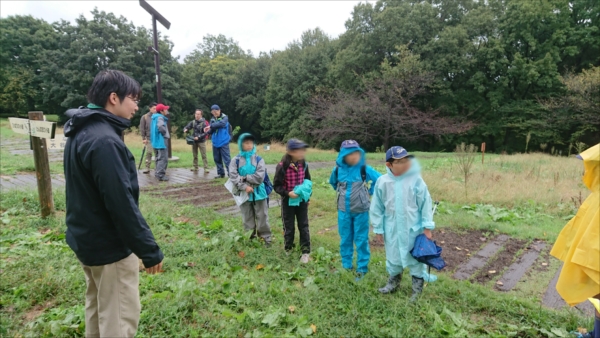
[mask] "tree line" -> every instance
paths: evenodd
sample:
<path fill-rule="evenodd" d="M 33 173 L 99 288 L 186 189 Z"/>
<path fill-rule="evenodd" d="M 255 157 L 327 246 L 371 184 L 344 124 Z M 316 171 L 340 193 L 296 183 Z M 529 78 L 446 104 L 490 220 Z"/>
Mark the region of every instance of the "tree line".
<path fill-rule="evenodd" d="M 490 151 L 522 152 L 526 150 L 562 149 L 566 154 L 571 145 L 577 143 L 595 144 L 600 141 L 600 2 L 592 0 L 461 0 L 381 1 L 356 5 L 340 36 L 334 39 L 318 28 L 307 31 L 280 51 L 262 52 L 256 56 L 230 37 L 207 35 L 183 61 L 172 55 L 173 42 L 162 35 L 159 39 L 164 102 L 173 108 L 173 125 L 180 129 L 192 116 L 195 108 L 203 108 L 207 114 L 211 104 L 218 103 L 233 125 L 266 141 L 300 137 L 318 146 L 332 147 L 344 138 L 357 138 L 370 150 L 386 147 L 394 142 L 422 150 L 452 150 L 458 142 L 485 143 Z M 33 110 L 63 116 L 65 109 L 86 104 L 85 92 L 98 70 L 109 68 L 120 69 L 139 81 L 145 94 L 140 105 L 144 107 L 155 100 L 153 55 L 146 50 L 151 44 L 151 30 L 133 25 L 126 18 L 95 10 L 89 20 L 81 16 L 72 23 L 65 21 L 51 23 L 28 16 L 12 16 L 0 20 L 0 113 L 14 115 Z"/>

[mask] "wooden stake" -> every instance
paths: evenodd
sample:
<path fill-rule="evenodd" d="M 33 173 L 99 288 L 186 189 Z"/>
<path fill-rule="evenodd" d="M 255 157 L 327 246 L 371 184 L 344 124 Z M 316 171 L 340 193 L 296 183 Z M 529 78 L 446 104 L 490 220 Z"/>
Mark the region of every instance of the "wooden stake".
<path fill-rule="evenodd" d="M 484 164 L 484 159 L 486 144 L 484 141 L 481 145 L 482 159 L 482 164 Z"/>
<path fill-rule="evenodd" d="M 54 206 L 52 190 L 52 186 L 49 165 L 48 153 L 46 145 L 46 139 L 37 137 L 31 137 L 35 165 L 38 190 L 42 217 L 46 217 L 54 213 Z M 39 111 L 33 111 L 28 113 L 29 119 L 33 120 L 44 121 L 43 112 Z"/>

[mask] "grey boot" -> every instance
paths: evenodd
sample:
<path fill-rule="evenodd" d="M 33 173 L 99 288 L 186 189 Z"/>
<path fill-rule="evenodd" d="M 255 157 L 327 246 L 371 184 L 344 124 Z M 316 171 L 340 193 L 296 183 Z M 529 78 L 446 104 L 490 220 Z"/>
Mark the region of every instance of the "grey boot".
<path fill-rule="evenodd" d="M 395 276 L 390 276 L 387 283 L 384 287 L 379 289 L 379 293 L 385 294 L 392 293 L 396 291 L 400 284 L 402 276 L 402 274 L 399 274 Z"/>
<path fill-rule="evenodd" d="M 412 295 L 409 302 L 413 303 L 417 301 L 419 297 L 423 290 L 424 284 L 424 279 L 413 276 L 412 277 Z"/>

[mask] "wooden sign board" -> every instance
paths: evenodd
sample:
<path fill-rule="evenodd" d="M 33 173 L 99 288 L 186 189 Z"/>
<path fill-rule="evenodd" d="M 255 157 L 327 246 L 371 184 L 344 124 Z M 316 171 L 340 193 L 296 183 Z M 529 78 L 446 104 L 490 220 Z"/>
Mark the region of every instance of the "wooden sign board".
<path fill-rule="evenodd" d="M 16 133 L 21 134 L 30 135 L 30 130 L 29 119 L 18 118 L 14 118 L 10 117 L 8 119 L 12 130 Z"/>
<path fill-rule="evenodd" d="M 66 142 L 68 138 L 63 135 L 57 135 L 55 138 L 51 139 L 47 139 L 47 149 L 52 150 L 61 150 L 65 148 Z"/>
<path fill-rule="evenodd" d="M 44 138 L 49 139 L 47 138 L 53 139 L 55 135 L 56 126 L 56 122 L 40 121 L 30 120 L 30 132 L 31 136 L 35 137 Z"/>
<path fill-rule="evenodd" d="M 12 130 L 16 133 L 28 135 L 35 137 L 50 139 L 54 139 L 56 127 L 56 122 L 41 121 L 19 118 L 9 118 L 9 122 Z"/>

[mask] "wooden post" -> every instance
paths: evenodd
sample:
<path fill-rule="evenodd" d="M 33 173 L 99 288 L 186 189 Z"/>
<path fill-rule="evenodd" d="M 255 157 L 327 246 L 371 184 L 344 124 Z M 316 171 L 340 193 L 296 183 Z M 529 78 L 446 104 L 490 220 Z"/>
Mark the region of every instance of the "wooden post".
<path fill-rule="evenodd" d="M 42 217 L 46 217 L 54 213 L 54 206 L 52 190 L 52 186 L 49 165 L 48 153 L 46 145 L 46 139 L 37 137 L 31 137 L 36 173 L 37 183 Z M 33 111 L 28 113 L 29 120 L 44 121 L 43 112 L 39 111 Z"/>
<path fill-rule="evenodd" d="M 484 141 L 481 145 L 482 159 L 482 164 L 484 164 L 484 158 L 486 146 L 486 144 Z"/>

